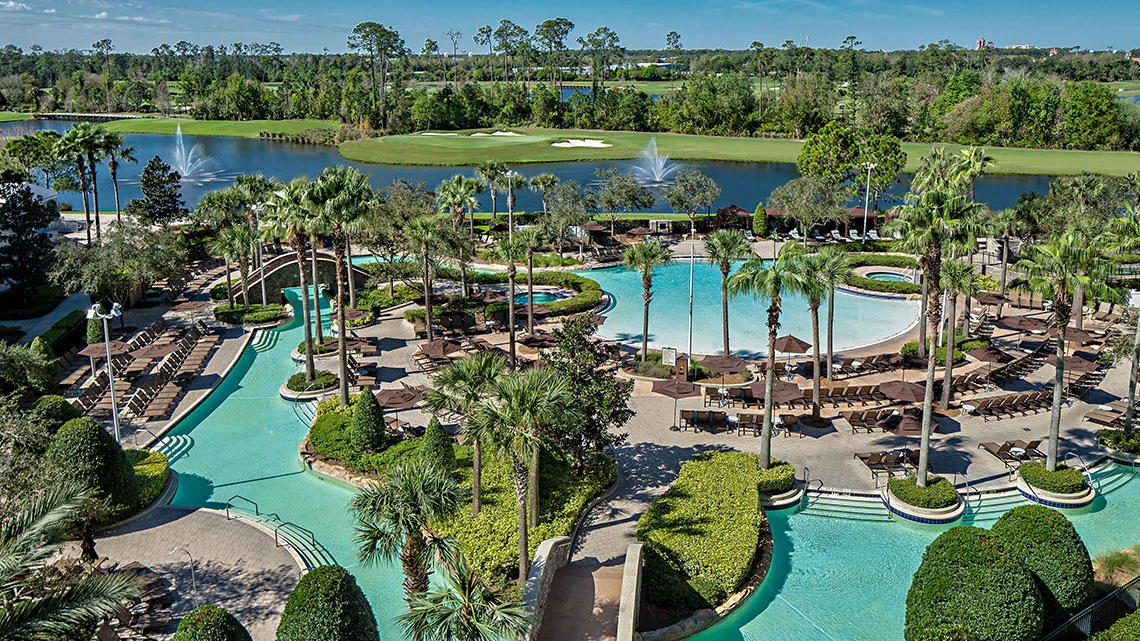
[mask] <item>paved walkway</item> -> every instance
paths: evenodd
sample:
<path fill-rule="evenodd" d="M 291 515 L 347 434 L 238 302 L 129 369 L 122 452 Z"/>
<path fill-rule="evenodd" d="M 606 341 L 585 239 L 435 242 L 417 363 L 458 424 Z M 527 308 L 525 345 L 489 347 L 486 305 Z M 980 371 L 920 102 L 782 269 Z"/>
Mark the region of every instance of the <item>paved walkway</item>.
<path fill-rule="evenodd" d="M 17 343 L 29 343 L 36 337 L 48 330 L 56 322 L 72 311 L 91 308 L 91 301 L 87 294 L 79 292 L 64 299 L 55 309 L 41 317 L 23 320 L 2 321 L 3 325 L 17 328 L 25 332 L 24 336 Z"/>
<path fill-rule="evenodd" d="M 174 599 L 172 631 L 177 622 L 198 604 L 213 603 L 227 609 L 246 627 L 255 641 L 272 641 L 286 600 L 300 578 L 300 568 L 286 548 L 276 547 L 273 537 L 238 519 L 227 520 L 224 515 L 190 508 L 162 507 L 119 529 L 110 531 L 97 538 L 97 553 L 121 564 L 137 561 L 149 567 L 171 582 Z M 174 548 L 182 548 L 194 557 L 192 578 L 188 554 Z"/>
<path fill-rule="evenodd" d="M 557 571 L 550 593 L 559 596 L 550 600 L 544 613 L 542 625 L 539 631 L 538 641 L 607 641 L 615 639 L 623 570 L 622 566 L 594 567 L 570 564 Z"/>

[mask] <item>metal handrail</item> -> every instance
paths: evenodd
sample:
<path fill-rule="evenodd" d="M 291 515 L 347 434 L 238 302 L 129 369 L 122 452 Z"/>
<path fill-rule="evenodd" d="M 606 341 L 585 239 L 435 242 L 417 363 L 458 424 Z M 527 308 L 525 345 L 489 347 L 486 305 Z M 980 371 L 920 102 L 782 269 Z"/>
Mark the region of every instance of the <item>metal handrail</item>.
<path fill-rule="evenodd" d="M 1087 465 L 1078 453 L 1070 451 L 1065 456 L 1061 463 L 1068 465 L 1069 458 L 1075 458 L 1080 464 L 1080 470 L 1085 477 L 1090 488 L 1099 491 L 1089 470 Z"/>
<path fill-rule="evenodd" d="M 290 521 L 286 521 L 280 523 L 274 527 L 275 546 L 281 547 L 279 535 L 279 530 L 285 526 L 288 525 L 297 530 L 309 535 L 310 543 L 315 546 L 316 544 L 315 534 L 311 531 Z"/>
<path fill-rule="evenodd" d="M 230 513 L 231 503 L 236 499 L 240 499 L 254 506 L 255 512 L 255 516 L 260 516 L 259 508 L 257 503 L 250 499 L 241 495 L 235 494 L 226 501 L 225 506 L 226 519 L 230 521 Z"/>
<path fill-rule="evenodd" d="M 1134 588 L 1140 587 L 1140 576 L 1136 576 L 1120 587 L 1106 595 L 1073 616 L 1068 620 L 1047 634 L 1041 637 L 1038 641 L 1051 641 L 1062 636 L 1070 626 L 1075 626 L 1084 633 L 1089 634 L 1077 623 L 1082 619 L 1091 615 L 1093 611 L 1105 603 L 1118 598 L 1122 594 L 1128 593 Z"/>

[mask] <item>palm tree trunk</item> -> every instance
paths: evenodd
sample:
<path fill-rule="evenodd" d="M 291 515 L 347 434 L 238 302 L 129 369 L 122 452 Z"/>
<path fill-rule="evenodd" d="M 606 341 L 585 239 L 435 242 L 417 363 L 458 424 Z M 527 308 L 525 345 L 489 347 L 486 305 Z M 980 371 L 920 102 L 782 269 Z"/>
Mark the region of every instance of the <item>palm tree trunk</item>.
<path fill-rule="evenodd" d="M 1074 287 L 1073 296 L 1073 316 L 1075 316 L 1075 327 L 1079 330 L 1083 330 L 1084 304 L 1084 293 L 1083 288 L 1079 283 Z"/>
<path fill-rule="evenodd" d="M 461 293 L 464 298 L 468 298 L 468 290 L 467 267 L 465 263 L 460 263 L 461 287 Z"/>
<path fill-rule="evenodd" d="M 923 402 L 919 459 L 916 471 L 916 485 L 920 487 L 926 487 L 929 467 L 929 454 L 932 429 L 934 386 L 936 375 L 936 360 L 934 356 L 936 348 L 935 344 L 937 332 L 932 330 L 930 334 L 931 341 L 929 347 L 930 353 L 927 365 L 926 387 Z"/>
<path fill-rule="evenodd" d="M 834 319 L 834 303 L 835 287 L 829 287 L 828 298 L 827 327 L 827 360 L 828 378 L 829 382 L 834 381 L 833 335 Z"/>
<path fill-rule="evenodd" d="M 432 323 L 432 303 L 431 299 L 432 295 L 431 287 L 430 272 L 427 247 L 423 247 L 422 265 L 423 263 L 422 280 L 424 295 L 426 337 L 429 342 L 434 339 Z"/>
<path fill-rule="evenodd" d="M 777 328 L 771 321 L 773 313 L 770 306 L 769 311 L 768 337 L 767 371 L 765 375 L 765 400 L 760 457 L 760 469 L 769 469 L 771 460 L 771 442 L 774 404 L 772 400 L 774 393 L 775 369 L 774 365 L 776 356 L 774 344 L 777 337 Z"/>
<path fill-rule="evenodd" d="M 409 532 L 406 536 L 400 554 L 401 563 L 405 577 L 403 583 L 407 601 L 415 595 L 425 593 L 429 586 L 428 575 L 423 564 L 423 560 L 426 543 L 419 532 Z"/>
<path fill-rule="evenodd" d="M 308 302 L 308 286 L 306 274 L 304 255 L 304 247 L 303 243 L 295 247 L 301 293 L 302 316 L 304 328 L 306 377 L 306 381 L 311 381 L 315 373 L 312 339 L 312 330 L 310 322 L 310 312 Z"/>
<path fill-rule="evenodd" d="M 527 302 L 528 322 L 528 333 L 534 335 L 534 301 L 533 278 L 533 251 L 528 250 L 527 261 L 527 280 L 528 298 Z"/>
<path fill-rule="evenodd" d="M 472 489 L 473 509 L 473 516 L 477 517 L 481 508 L 481 484 L 482 462 L 482 449 L 480 439 L 473 439 L 472 443 L 473 447 Z"/>
<path fill-rule="evenodd" d="M 529 469 L 528 500 L 528 511 L 529 525 L 533 528 L 538 526 L 539 479 L 539 449 L 536 447 L 531 457 Z"/>
<path fill-rule="evenodd" d="M 115 203 L 116 219 L 117 221 L 121 220 L 121 216 L 120 199 L 117 180 L 117 163 L 113 154 L 110 159 L 109 169 L 111 178 Z"/>
<path fill-rule="evenodd" d="M 519 582 L 525 582 L 528 574 L 529 566 L 528 521 L 527 515 L 528 477 L 527 465 L 516 455 L 512 455 L 512 468 L 518 517 L 518 526 Z"/>
<path fill-rule="evenodd" d="M 312 244 L 311 266 L 313 290 L 313 319 L 315 327 L 314 338 L 318 343 L 323 343 L 323 327 L 321 319 L 320 306 L 320 295 L 317 265 L 317 240 L 314 236 Z"/>
<path fill-rule="evenodd" d="M 724 264 L 721 268 L 722 278 L 722 327 L 724 351 L 725 356 L 730 354 L 729 321 L 728 292 L 727 288 L 728 270 Z"/>
<path fill-rule="evenodd" d="M 95 160 L 94 155 L 89 153 L 88 156 L 88 164 L 90 168 L 91 176 L 91 185 L 94 215 L 96 228 L 96 234 L 97 238 L 101 238 L 101 220 L 99 208 L 99 204 L 97 184 L 97 164 Z"/>
<path fill-rule="evenodd" d="M 85 167 L 85 163 L 82 156 L 76 155 L 76 161 L 77 171 L 79 179 L 80 189 L 82 196 L 86 227 L 86 237 L 88 246 L 90 246 L 92 241 L 92 235 L 91 231 L 92 221 L 88 196 L 87 183 Z"/>
<path fill-rule="evenodd" d="M 918 345 L 918 358 L 927 358 L 926 347 L 927 330 L 926 328 L 928 312 L 928 280 L 924 274 L 922 277 L 922 285 L 920 307 L 920 315 Z"/>
<path fill-rule="evenodd" d="M 957 306 L 957 296 L 952 293 L 949 297 L 949 317 L 950 330 L 947 335 L 945 365 L 940 405 L 941 410 L 948 410 L 952 394 L 953 367 L 954 363 L 953 354 L 956 342 L 955 334 Z M 968 312 L 966 316 L 968 322 Z"/>
<path fill-rule="evenodd" d="M 347 272 L 345 250 L 346 241 L 343 234 L 338 234 L 340 238 L 334 238 L 336 257 L 336 281 L 337 291 L 336 295 L 338 332 L 337 337 L 338 346 L 339 384 L 340 407 L 346 407 L 349 399 L 347 370 L 347 345 L 346 338 L 347 332 L 345 310 L 345 278 Z"/>
<path fill-rule="evenodd" d="M 228 255 L 225 256 L 226 270 L 226 280 L 228 299 L 230 309 L 235 309 L 235 302 L 232 287 L 232 275 L 231 277 L 232 267 Z"/>
<path fill-rule="evenodd" d="M 491 223 L 492 227 L 497 220 L 497 190 L 492 186 L 490 189 L 490 194 L 492 201 L 492 219 Z"/>
<path fill-rule="evenodd" d="M 641 360 L 644 363 L 647 357 L 647 352 L 650 306 L 652 298 L 651 284 L 645 284 L 645 280 L 643 277 L 643 299 L 644 303 L 643 318 L 643 322 Z"/>
<path fill-rule="evenodd" d="M 1064 396 L 1064 326 L 1061 326 L 1056 342 L 1054 390 L 1050 419 L 1050 427 L 1047 451 L 1046 470 L 1051 472 L 1057 469 L 1059 454 L 1060 423 L 1062 404 Z"/>
<path fill-rule="evenodd" d="M 812 418 L 817 420 L 820 419 L 820 405 L 821 383 L 820 379 L 821 375 L 819 364 L 820 331 L 819 314 L 818 306 L 812 306 L 810 310 L 812 322 L 813 346 L 813 357 L 814 361 L 812 369 L 813 371 L 812 406 Z"/>
<path fill-rule="evenodd" d="M 350 237 L 344 233 L 344 239 L 346 255 L 345 259 L 347 271 L 347 278 L 349 297 L 349 308 L 356 308 L 356 301 L 355 278 L 353 273 L 352 258 L 352 249 Z"/>
<path fill-rule="evenodd" d="M 508 313 L 509 355 L 510 366 L 512 370 L 517 366 L 516 356 L 516 330 L 515 287 L 516 269 L 512 261 L 508 267 L 508 274 L 509 290 L 507 295 L 508 303 Z"/>
<path fill-rule="evenodd" d="M 1008 257 L 1009 233 L 1003 234 L 1002 255 L 1002 265 L 1000 283 L 1000 294 L 1004 296 L 1007 290 L 1008 268 Z M 1000 314 L 1000 306 L 999 308 L 999 316 Z"/>
<path fill-rule="evenodd" d="M 1137 328 L 1134 337 L 1134 341 L 1132 359 L 1130 366 L 1130 374 L 1128 392 L 1128 405 L 1125 412 L 1124 427 L 1126 433 L 1130 433 L 1133 427 L 1134 406 L 1136 401 L 1136 394 L 1138 371 L 1140 367 L 1140 322 L 1137 322 Z"/>
<path fill-rule="evenodd" d="M 248 278 L 249 270 L 245 260 L 241 260 L 239 264 L 239 274 L 242 290 L 244 309 L 248 312 L 250 305 L 249 299 Z"/>

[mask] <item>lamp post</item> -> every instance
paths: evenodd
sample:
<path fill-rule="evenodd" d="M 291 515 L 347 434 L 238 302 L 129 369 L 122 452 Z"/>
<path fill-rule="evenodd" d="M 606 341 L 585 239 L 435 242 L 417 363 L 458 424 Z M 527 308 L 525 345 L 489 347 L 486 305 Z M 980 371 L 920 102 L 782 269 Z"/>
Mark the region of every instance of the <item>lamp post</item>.
<path fill-rule="evenodd" d="M 504 174 L 508 181 L 508 191 L 507 195 L 508 199 L 508 241 L 513 240 L 513 179 L 520 176 L 517 172 L 510 170 Z"/>
<path fill-rule="evenodd" d="M 88 311 L 86 316 L 88 320 L 100 319 L 103 325 L 104 341 L 106 352 L 106 364 L 111 405 L 115 441 L 121 443 L 120 428 L 117 406 L 117 402 L 114 384 L 114 375 L 109 343 L 110 337 L 109 320 L 121 316 L 121 307 L 119 303 L 114 303 L 110 311 L 105 314 L 100 311 L 99 303 L 95 303 Z"/>
<path fill-rule="evenodd" d="M 257 255 L 260 277 L 260 290 L 262 302 L 262 306 L 265 307 L 267 303 L 263 254 L 263 242 L 258 233 L 260 229 L 259 212 L 257 206 L 253 205 L 251 208 L 254 214 L 256 227 L 254 240 L 257 244 Z"/>
<path fill-rule="evenodd" d="M 877 166 L 875 163 L 865 162 L 864 166 L 867 170 L 867 179 L 865 197 L 864 218 L 861 244 L 866 244 L 867 232 L 867 225 L 869 202 L 869 191 L 871 175 L 871 171 Z"/>
<path fill-rule="evenodd" d="M 191 573 L 193 595 L 196 609 L 200 605 L 196 581 L 196 576 L 194 564 L 194 559 L 190 552 L 184 548 L 180 547 L 175 547 L 168 553 L 168 557 L 171 556 L 178 551 L 185 553 L 189 560 L 189 565 Z"/>
<path fill-rule="evenodd" d="M 693 318 L 694 276 L 695 254 L 695 224 L 691 220 L 690 240 L 689 238 L 690 250 L 689 298 L 688 303 L 688 348 L 687 357 L 690 368 L 693 360 L 692 348 L 693 350 Z"/>

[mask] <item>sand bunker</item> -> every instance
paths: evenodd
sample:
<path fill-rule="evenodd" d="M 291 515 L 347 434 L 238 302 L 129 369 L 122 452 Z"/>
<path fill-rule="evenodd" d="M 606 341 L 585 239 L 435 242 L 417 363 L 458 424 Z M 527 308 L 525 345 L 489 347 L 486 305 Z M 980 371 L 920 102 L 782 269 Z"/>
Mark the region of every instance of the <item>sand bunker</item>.
<path fill-rule="evenodd" d="M 571 139 L 552 143 L 551 146 L 567 148 L 583 147 L 596 148 L 603 148 L 612 147 L 612 144 L 606 143 L 604 141 L 595 139 Z"/>
<path fill-rule="evenodd" d="M 421 135 L 428 136 L 458 136 L 458 133 L 433 132 L 421 132 L 420 136 Z"/>
<path fill-rule="evenodd" d="M 495 131 L 490 133 L 482 132 L 477 132 L 470 135 L 474 137 L 495 136 L 521 136 L 523 135 L 515 132 L 505 131 Z"/>

